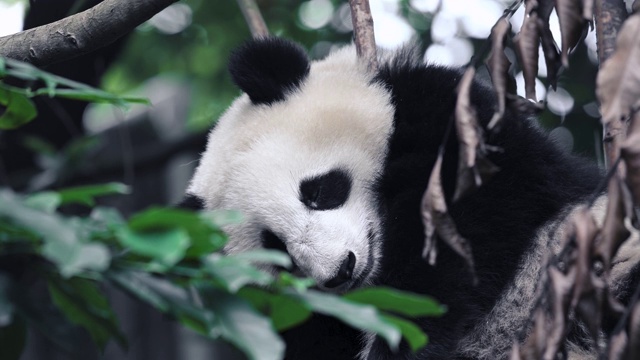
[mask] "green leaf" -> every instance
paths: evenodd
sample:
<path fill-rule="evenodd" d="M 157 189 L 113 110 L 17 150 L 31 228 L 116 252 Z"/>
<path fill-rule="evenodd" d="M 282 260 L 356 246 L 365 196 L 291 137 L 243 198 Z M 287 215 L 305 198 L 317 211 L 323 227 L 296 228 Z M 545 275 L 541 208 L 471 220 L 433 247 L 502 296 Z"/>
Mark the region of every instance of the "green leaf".
<path fill-rule="evenodd" d="M 235 293 L 241 288 L 249 284 L 264 285 L 268 285 L 273 281 L 273 277 L 265 272 L 258 269 L 245 261 L 240 260 L 235 258 L 215 253 L 208 256 L 204 262 L 205 270 L 211 274 L 220 282 L 222 286 L 230 292 Z"/>
<path fill-rule="evenodd" d="M 169 301 L 159 294 L 147 284 L 145 275 L 141 275 L 128 271 L 116 272 L 110 271 L 104 275 L 122 289 L 137 298 L 149 304 L 161 312 L 166 313 L 171 309 L 171 305 Z"/>
<path fill-rule="evenodd" d="M 307 320 L 311 315 L 311 311 L 299 299 L 283 294 L 273 294 L 263 289 L 249 287 L 245 287 L 238 292 L 238 295 L 247 300 L 251 303 L 253 307 L 270 316 L 272 323 L 276 330 L 281 331 L 291 328 Z"/>
<path fill-rule="evenodd" d="M 0 359 L 7 360 L 18 360 L 20 359 L 26 344 L 27 327 L 24 321 L 20 318 L 14 318 L 13 322 L 7 326 L 0 326 Z"/>
<path fill-rule="evenodd" d="M 306 303 L 313 311 L 334 317 L 349 325 L 359 329 L 373 332 L 379 335 L 385 339 L 392 350 L 397 350 L 401 336 L 401 332 L 395 325 L 390 323 L 380 315 L 380 314 L 373 306 L 354 303 L 330 294 L 309 290 L 302 293 L 293 293 L 292 296 L 297 297 Z"/>
<path fill-rule="evenodd" d="M 58 191 L 62 204 L 77 203 L 83 204 L 89 206 L 94 206 L 95 203 L 94 199 L 97 197 L 114 194 L 130 194 L 130 188 L 124 184 L 118 183 L 106 183 L 108 184 L 93 185 L 70 188 Z"/>
<path fill-rule="evenodd" d="M 226 236 L 214 225 L 200 214 L 180 209 L 166 208 L 153 208 L 137 214 L 130 219 L 129 224 L 131 229 L 139 231 L 155 230 L 177 228 L 183 229 L 187 231 L 190 239 L 191 247 L 187 250 L 186 257 L 198 257 L 212 253 L 221 249 L 226 242 Z"/>
<path fill-rule="evenodd" d="M 85 243 L 79 245 L 77 255 L 75 256 L 65 263 L 60 265 L 61 274 L 70 276 L 79 272 L 77 270 L 91 270 L 101 272 L 108 268 L 111 260 L 111 254 L 106 245 L 95 243 L 83 244 Z"/>
<path fill-rule="evenodd" d="M 24 95 L 18 92 L 11 90 L 5 88 L 0 81 L 0 130 L 14 129 L 31 121 L 37 116 L 37 111 L 33 102 Z"/>
<path fill-rule="evenodd" d="M 402 335 L 406 340 L 411 347 L 412 351 L 416 352 L 425 346 L 428 342 L 428 336 L 422 331 L 420 327 L 409 321 L 398 317 L 386 314 L 382 314 L 381 316 L 390 323 L 395 325 L 401 331 Z"/>
<path fill-rule="evenodd" d="M 49 213 L 53 213 L 58 207 L 61 203 L 61 198 L 59 194 L 55 192 L 51 191 L 44 191 L 28 196 L 25 200 L 25 204 L 30 207 Z"/>
<path fill-rule="evenodd" d="M 5 63 L 5 74 L 20 79 L 30 81 L 40 80 L 44 82 L 47 87 L 32 92 L 31 96 L 46 95 L 88 101 L 110 103 L 124 107 L 127 103 L 137 103 L 150 104 L 149 100 L 143 98 L 133 97 L 123 97 L 65 78 L 43 71 L 30 64 L 10 59 L 4 59 Z M 67 88 L 58 87 L 63 86 Z"/>
<path fill-rule="evenodd" d="M 125 221 L 121 214 L 114 208 L 102 207 L 96 207 L 91 211 L 90 218 L 93 220 L 105 225 L 109 229 L 114 230 L 119 228 L 125 226 Z"/>
<path fill-rule="evenodd" d="M 210 301 L 206 306 L 211 308 L 217 316 L 214 323 L 216 327 L 215 331 L 219 333 L 222 337 L 243 351 L 247 356 L 249 360 L 278 360 L 283 358 L 284 354 L 285 346 L 283 342 L 274 330 L 269 320 L 262 315 L 258 313 L 242 298 L 226 293 L 218 292 L 214 297 L 214 301 Z"/>
<path fill-rule="evenodd" d="M 300 278 L 293 275 L 287 272 L 280 272 L 278 278 L 277 282 L 277 286 L 282 289 L 285 288 L 292 288 L 299 292 L 302 292 L 315 285 L 316 283 L 313 278 Z"/>
<path fill-rule="evenodd" d="M 255 249 L 233 254 L 227 256 L 234 258 L 238 260 L 245 261 L 253 263 L 275 265 L 287 268 L 291 268 L 291 260 L 289 256 L 285 253 L 281 251 L 276 250 L 264 249 Z"/>
<path fill-rule="evenodd" d="M 219 227 L 241 223 L 244 221 L 244 216 L 239 211 L 231 210 L 213 210 L 201 213 L 203 217 L 209 220 L 214 224 Z"/>
<path fill-rule="evenodd" d="M 116 318 L 106 299 L 94 283 L 85 279 L 75 278 L 65 280 L 61 281 L 56 279 L 50 279 L 49 284 L 49 289 L 53 303 L 59 308 L 72 323 L 82 326 L 89 332 L 93 339 L 100 349 L 104 350 L 107 343 L 113 336 L 122 346 L 126 347 L 126 341 L 124 336 L 119 329 Z"/>
<path fill-rule="evenodd" d="M 354 302 L 373 305 L 379 309 L 410 316 L 440 316 L 446 312 L 446 307 L 442 306 L 436 301 L 429 297 L 401 291 L 389 288 L 379 287 L 363 288 L 348 293 L 343 296 L 344 298 Z"/>
<path fill-rule="evenodd" d="M 145 233 L 133 231 L 126 228 L 121 228 L 116 231 L 116 235 L 120 243 L 129 249 L 134 253 L 149 257 L 169 266 L 174 265 L 184 257 L 186 250 L 189 246 L 189 237 L 187 232 L 182 229 L 172 229 L 154 232 L 145 232 Z"/>
<path fill-rule="evenodd" d="M 117 272 L 111 271 L 105 274 L 111 280 L 118 286 L 135 297 L 151 305 L 155 308 L 164 313 L 172 314 L 184 325 L 205 336 L 214 337 L 212 332 L 214 316 L 210 310 L 197 307 L 187 301 L 186 290 L 170 282 L 163 279 L 152 277 L 147 274 L 142 272 L 122 271 Z"/>
<path fill-rule="evenodd" d="M 21 199 L 8 190 L 0 190 L 0 216 L 9 219 L 15 224 L 20 226 L 39 235 L 43 238 L 45 243 L 40 253 L 59 267 L 63 276 L 69 277 L 81 271 L 83 268 L 78 266 L 77 257 L 81 255 L 83 243 L 81 243 L 75 228 L 69 225 L 71 224 L 56 214 L 49 214 L 29 207 L 24 204 Z"/>

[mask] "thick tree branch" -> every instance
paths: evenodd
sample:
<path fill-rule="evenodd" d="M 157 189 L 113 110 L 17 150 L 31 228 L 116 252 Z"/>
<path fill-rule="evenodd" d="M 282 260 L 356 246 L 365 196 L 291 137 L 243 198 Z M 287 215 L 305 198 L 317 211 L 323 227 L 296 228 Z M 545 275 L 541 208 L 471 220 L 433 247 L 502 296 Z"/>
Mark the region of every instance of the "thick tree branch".
<path fill-rule="evenodd" d="M 269 32 L 265 22 L 260 12 L 259 8 L 254 0 L 237 0 L 239 6 L 243 14 L 252 34 L 253 38 L 259 38 L 268 36 Z"/>
<path fill-rule="evenodd" d="M 595 13 L 596 31 L 600 69 L 605 61 L 612 55 L 615 50 L 616 40 L 618 33 L 623 23 L 627 16 L 627 12 L 623 0 L 597 0 Z M 627 123 L 619 118 L 615 120 L 604 124 L 603 135 L 603 141 L 605 156 L 608 165 L 611 166 L 619 156 L 620 150 L 620 145 L 626 134 Z"/>
<path fill-rule="evenodd" d="M 41 66 L 65 60 L 85 54 L 105 46 L 132 31 L 136 27 L 177 0 L 106 0 L 101 3 L 87 10 L 52 23 L 0 38 L 0 56 L 11 58 Z"/>
<path fill-rule="evenodd" d="M 356 46 L 358 57 L 362 60 L 366 62 L 368 69 L 373 70 L 377 69 L 377 60 L 375 38 L 373 25 L 373 21 L 368 0 L 349 0 L 351 10 L 351 14 L 354 31 L 355 44 Z"/>

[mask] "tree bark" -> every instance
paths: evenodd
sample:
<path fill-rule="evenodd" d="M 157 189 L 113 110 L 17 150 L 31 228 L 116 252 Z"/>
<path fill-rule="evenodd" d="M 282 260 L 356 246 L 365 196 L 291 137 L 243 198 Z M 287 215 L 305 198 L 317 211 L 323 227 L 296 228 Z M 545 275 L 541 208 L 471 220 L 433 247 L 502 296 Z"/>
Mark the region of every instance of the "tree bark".
<path fill-rule="evenodd" d="M 612 55 L 615 50 L 616 40 L 618 32 L 627 16 L 627 12 L 623 0 L 596 0 L 596 7 L 595 16 L 599 63 L 601 68 L 603 63 Z M 620 119 L 605 124 L 603 131 L 603 141 L 605 156 L 605 160 L 609 167 L 615 163 L 620 153 L 620 145 L 626 136 L 627 122 Z"/>
<path fill-rule="evenodd" d="M 239 6 L 243 14 L 252 34 L 253 38 L 259 38 L 268 36 L 269 32 L 265 22 L 260 12 L 259 8 L 254 0 L 237 0 Z"/>
<path fill-rule="evenodd" d="M 0 56 L 14 59 L 40 66 L 44 66 L 85 54 L 107 45 L 133 30 L 139 25 L 178 0 L 107 0 L 83 12 L 73 15 L 52 23 L 0 38 Z"/>
<path fill-rule="evenodd" d="M 377 69 L 377 61 L 375 37 L 373 25 L 373 21 L 368 0 L 349 0 L 352 21 L 354 32 L 354 39 L 358 56 L 362 60 L 366 62 L 368 69 L 373 71 Z"/>

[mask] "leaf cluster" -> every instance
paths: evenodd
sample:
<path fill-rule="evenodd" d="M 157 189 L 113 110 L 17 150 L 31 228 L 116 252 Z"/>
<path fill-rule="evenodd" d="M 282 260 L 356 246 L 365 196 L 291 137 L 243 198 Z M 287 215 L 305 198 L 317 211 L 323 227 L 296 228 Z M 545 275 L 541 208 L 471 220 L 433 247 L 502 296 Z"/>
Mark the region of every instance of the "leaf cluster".
<path fill-rule="evenodd" d="M 320 292 L 312 288 L 313 281 L 296 277 L 285 271 L 277 273 L 272 270 L 274 266 L 285 268 L 291 267 L 290 257 L 278 251 L 258 249 L 240 254 L 226 255 L 220 252 L 227 239 L 221 227 L 243 220 L 236 212 L 221 211 L 197 213 L 175 208 L 154 208 L 139 212 L 126 221 L 116 209 L 94 205 L 97 196 L 128 193 L 128 188 L 122 184 L 112 183 L 37 193 L 23 196 L 6 189 L 0 190 L 0 337 L 0 353 L 3 359 L 18 358 L 24 345 L 27 326 L 38 329 L 63 349 L 72 350 L 73 342 L 63 328 L 72 324 L 85 329 L 101 350 L 111 339 L 126 348 L 127 340 L 104 292 L 106 284 L 116 288 L 174 318 L 183 325 L 208 338 L 225 340 L 244 352 L 251 359 L 282 359 L 285 347 L 277 332 L 300 324 L 315 312 L 335 317 L 354 327 L 377 334 L 386 340 L 395 349 L 403 337 L 415 351 L 426 344 L 428 338 L 410 319 L 417 317 L 441 315 L 445 309 L 430 298 L 383 288 L 360 289 L 340 296 Z M 29 290 L 38 281 L 46 282 L 50 300 L 64 321 L 57 320 Z M 67 216 L 63 210 L 70 204 L 87 206 L 90 210 L 87 216 Z"/>

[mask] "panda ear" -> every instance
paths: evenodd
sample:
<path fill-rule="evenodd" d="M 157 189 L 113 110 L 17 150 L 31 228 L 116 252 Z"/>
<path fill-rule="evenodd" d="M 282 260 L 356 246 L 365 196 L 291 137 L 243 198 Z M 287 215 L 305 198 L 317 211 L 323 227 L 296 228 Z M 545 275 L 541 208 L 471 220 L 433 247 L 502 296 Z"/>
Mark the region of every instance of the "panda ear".
<path fill-rule="evenodd" d="M 275 102 L 284 100 L 287 92 L 297 89 L 309 73 L 310 63 L 305 51 L 299 44 L 276 37 L 265 37 L 247 42 L 232 53 L 229 62 L 229 70 L 235 84 L 248 95 L 254 104 L 271 104 Z"/>

